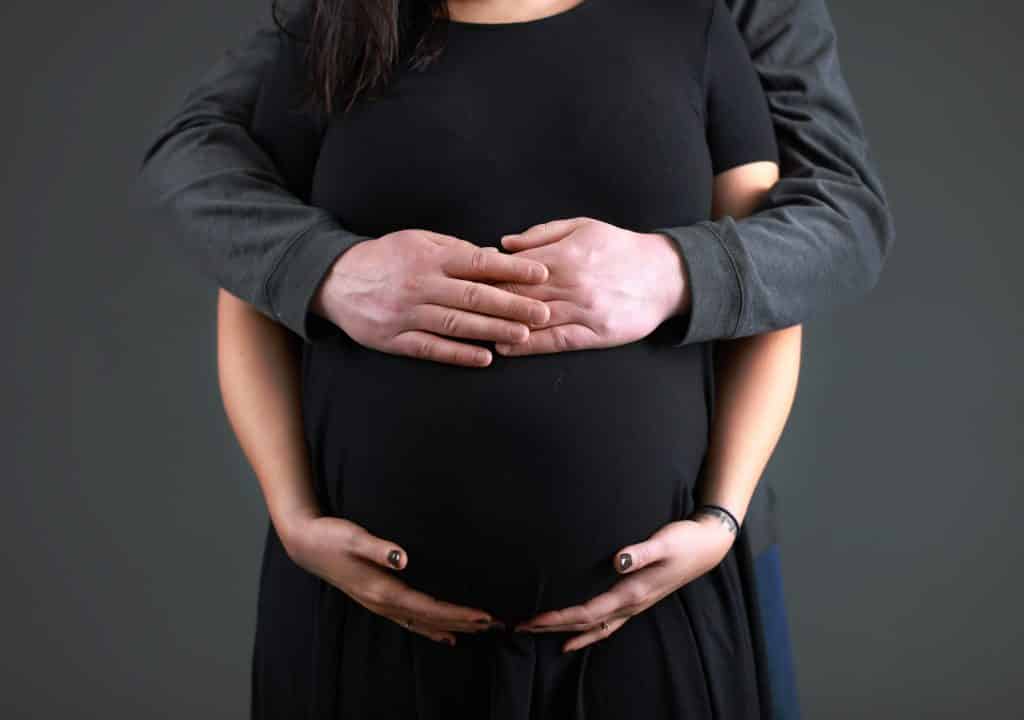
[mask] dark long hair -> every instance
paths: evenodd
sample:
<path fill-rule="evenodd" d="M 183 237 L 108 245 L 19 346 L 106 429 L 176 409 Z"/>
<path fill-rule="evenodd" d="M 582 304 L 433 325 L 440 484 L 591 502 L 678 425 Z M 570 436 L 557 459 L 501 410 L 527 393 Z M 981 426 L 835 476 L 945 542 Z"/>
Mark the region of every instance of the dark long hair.
<path fill-rule="evenodd" d="M 415 69 L 426 67 L 440 56 L 444 46 L 443 21 L 449 17 L 445 0 L 301 0 L 298 7 L 283 11 L 280 0 L 272 0 L 272 16 L 278 28 L 305 46 L 305 64 L 307 73 L 306 102 L 308 107 L 330 116 L 344 103 L 343 112 L 347 112 L 360 95 L 372 96 L 385 87 L 401 63 Z"/>

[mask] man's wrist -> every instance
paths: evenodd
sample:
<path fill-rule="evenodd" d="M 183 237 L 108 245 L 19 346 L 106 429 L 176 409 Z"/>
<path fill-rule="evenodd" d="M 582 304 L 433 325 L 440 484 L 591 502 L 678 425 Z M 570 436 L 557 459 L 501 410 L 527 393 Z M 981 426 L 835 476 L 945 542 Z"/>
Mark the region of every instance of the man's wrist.
<path fill-rule="evenodd" d="M 662 316 L 663 321 L 678 315 L 684 315 L 689 312 L 691 301 L 690 284 L 687 275 L 687 266 L 675 241 L 662 231 L 643 234 L 656 241 L 655 245 L 660 250 L 656 256 L 656 266 L 659 271 L 659 279 L 655 284 L 661 298 Z"/>
<path fill-rule="evenodd" d="M 322 335 L 330 326 L 325 318 L 322 293 L 325 280 L 339 257 L 356 244 L 370 238 L 357 235 L 337 226 L 333 221 L 327 220 L 311 227 L 294 241 L 267 282 L 266 290 L 270 306 L 274 312 L 276 319 L 308 342 Z"/>
<path fill-rule="evenodd" d="M 706 221 L 687 226 L 658 228 L 651 231 L 666 236 L 672 240 L 684 265 L 688 297 L 685 327 L 673 344 L 678 347 L 687 344 L 735 337 L 743 305 L 742 286 L 736 263 L 730 254 L 717 224 Z"/>

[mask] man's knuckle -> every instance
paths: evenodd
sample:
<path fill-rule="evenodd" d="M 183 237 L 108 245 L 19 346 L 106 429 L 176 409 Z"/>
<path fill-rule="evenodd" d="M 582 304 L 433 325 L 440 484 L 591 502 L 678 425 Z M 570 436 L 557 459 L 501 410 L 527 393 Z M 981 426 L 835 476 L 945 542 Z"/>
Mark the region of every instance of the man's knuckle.
<path fill-rule="evenodd" d="M 463 292 L 463 306 L 469 308 L 476 308 L 480 300 L 480 289 L 478 285 L 474 283 L 467 283 Z"/>
<path fill-rule="evenodd" d="M 459 323 L 459 314 L 455 311 L 448 311 L 443 313 L 441 323 L 442 332 L 449 335 L 454 335 L 458 331 Z"/>
<path fill-rule="evenodd" d="M 433 342 L 429 339 L 424 339 L 413 342 L 413 353 L 417 358 L 426 359 L 431 358 Z"/>
<path fill-rule="evenodd" d="M 470 265 L 472 269 L 477 272 L 483 272 L 489 264 L 488 253 L 481 248 L 477 249 L 473 250 L 470 259 Z"/>
<path fill-rule="evenodd" d="M 561 351 L 568 351 L 573 349 L 573 343 L 569 332 L 560 326 L 552 327 L 552 334 L 557 348 Z"/>
<path fill-rule="evenodd" d="M 400 286 L 404 292 L 413 295 L 419 293 L 422 287 L 422 281 L 420 275 L 416 273 L 406 273 L 402 279 Z"/>

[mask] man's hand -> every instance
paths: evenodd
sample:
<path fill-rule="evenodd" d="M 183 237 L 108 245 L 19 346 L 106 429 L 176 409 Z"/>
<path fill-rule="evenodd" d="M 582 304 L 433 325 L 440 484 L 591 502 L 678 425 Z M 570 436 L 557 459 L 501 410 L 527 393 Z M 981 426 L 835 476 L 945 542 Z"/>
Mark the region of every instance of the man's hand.
<path fill-rule="evenodd" d="M 550 279 L 542 284 L 523 286 L 506 283 L 496 284 L 527 297 L 545 301 L 552 311 L 547 323 L 532 326 L 528 337 L 524 342 L 504 341 L 495 346 L 502 355 L 523 355 L 618 346 L 646 337 L 668 318 L 689 310 L 689 283 L 685 277 L 685 265 L 671 240 L 659 233 L 637 233 L 592 218 L 581 217 L 548 222 L 534 226 L 522 233 L 502 236 L 502 245 L 517 258 L 529 258 L 545 264 L 550 272 Z"/>
<path fill-rule="evenodd" d="M 714 516 L 696 515 L 691 518 L 672 522 L 661 528 L 644 542 L 622 548 L 613 556 L 613 564 L 617 572 L 627 575 L 610 589 L 581 605 L 544 612 L 516 626 L 516 632 L 581 632 L 563 644 L 562 652 L 571 652 L 609 636 L 633 616 L 639 614 L 671 593 L 717 566 L 725 558 L 736 536 Z M 623 563 L 619 558 L 628 553 L 631 562 Z"/>
<path fill-rule="evenodd" d="M 489 349 L 443 337 L 448 336 L 517 344 L 529 336 L 530 326 L 547 322 L 550 314 L 545 303 L 493 285 L 504 281 L 517 287 L 531 287 L 548 279 L 548 270 L 540 260 L 497 252 L 497 248 L 482 248 L 462 239 L 426 230 L 408 229 L 358 243 L 344 252 L 332 267 L 317 292 L 312 309 L 335 324 L 361 345 L 386 352 L 464 366 L 487 366 L 492 360 Z"/>
<path fill-rule="evenodd" d="M 458 605 L 443 601 L 411 588 L 394 574 L 408 566 L 409 558 L 399 546 L 371 534 L 362 527 L 345 519 L 296 510 L 282 523 L 281 538 L 287 553 L 296 564 L 326 581 L 372 612 L 395 622 L 412 631 L 439 642 L 456 645 L 455 632 L 475 633 L 504 625 L 482 610 Z"/>

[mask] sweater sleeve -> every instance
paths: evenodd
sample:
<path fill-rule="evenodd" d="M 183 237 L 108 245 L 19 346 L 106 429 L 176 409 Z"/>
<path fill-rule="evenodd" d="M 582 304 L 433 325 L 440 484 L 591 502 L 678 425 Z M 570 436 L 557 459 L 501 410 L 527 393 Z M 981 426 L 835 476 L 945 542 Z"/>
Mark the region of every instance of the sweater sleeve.
<path fill-rule="evenodd" d="M 207 277 L 309 341 L 338 329 L 309 311 L 309 305 L 328 270 L 344 251 L 366 238 L 342 227 L 327 211 L 307 204 L 299 194 L 303 188 L 287 181 L 272 157 L 251 132 L 253 114 L 265 76 L 283 71 L 278 57 L 284 47 L 280 30 L 269 22 L 252 33 L 240 47 L 226 52 L 200 79 L 147 145 L 140 169 L 140 184 L 148 204 L 169 222 L 179 244 Z"/>
<path fill-rule="evenodd" d="M 860 298 L 875 286 L 888 253 L 894 242 L 894 228 L 879 175 L 871 157 L 860 118 L 839 66 L 836 33 L 823 0 L 724 0 L 757 71 L 777 138 L 781 176 L 756 214 L 737 220 L 728 217 L 689 226 L 656 228 L 675 242 L 691 279 L 691 312 L 671 319 L 675 345 L 746 336 L 786 327 Z"/>

